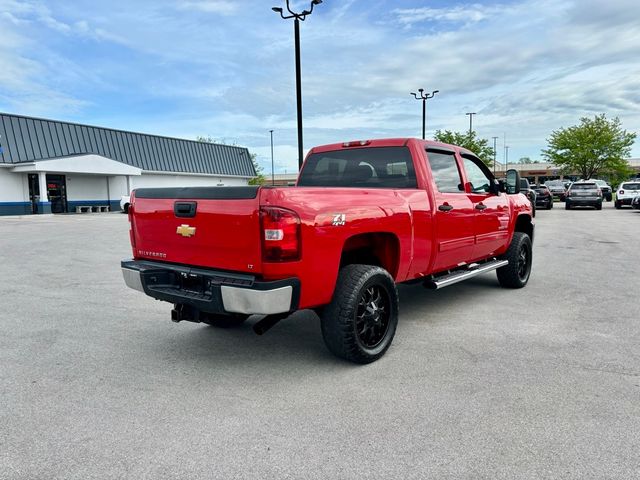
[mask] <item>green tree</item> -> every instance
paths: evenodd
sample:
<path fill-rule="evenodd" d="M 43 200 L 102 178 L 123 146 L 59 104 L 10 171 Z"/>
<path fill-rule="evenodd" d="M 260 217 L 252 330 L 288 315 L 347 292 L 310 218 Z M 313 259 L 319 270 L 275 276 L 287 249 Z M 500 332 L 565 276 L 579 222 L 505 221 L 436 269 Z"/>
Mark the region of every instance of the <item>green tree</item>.
<path fill-rule="evenodd" d="M 265 183 L 266 179 L 265 175 L 263 173 L 263 168 L 258 164 L 257 159 L 257 154 L 249 152 L 249 156 L 254 166 L 257 176 L 253 177 L 248 182 L 249 185 L 261 185 Z M 219 141 L 216 140 L 210 136 L 197 136 L 195 141 L 206 143 L 214 143 L 218 144 L 227 145 L 227 142 L 223 140 Z M 235 142 L 229 145 L 237 146 Z"/>
<path fill-rule="evenodd" d="M 521 157 L 518 162 L 518 163 L 523 164 L 530 164 L 534 163 L 531 159 L 530 157 Z"/>
<path fill-rule="evenodd" d="M 627 177 L 632 170 L 625 158 L 629 156 L 636 137 L 635 133 L 623 130 L 619 118 L 608 120 L 604 114 L 596 115 L 593 119 L 585 117 L 581 118 L 579 125 L 559 129 L 552 132 L 548 141 L 548 148 L 542 151 L 542 155 L 557 166 L 565 173 L 579 173 L 584 180 L 601 175 L 612 177 Z"/>
<path fill-rule="evenodd" d="M 488 145 L 488 140 L 478 138 L 475 131 L 467 132 L 463 133 L 446 130 L 442 131 L 438 129 L 435 133 L 434 138 L 437 141 L 454 145 L 465 148 L 479 157 L 488 167 L 492 167 L 493 164 L 494 152 L 493 148 Z"/>

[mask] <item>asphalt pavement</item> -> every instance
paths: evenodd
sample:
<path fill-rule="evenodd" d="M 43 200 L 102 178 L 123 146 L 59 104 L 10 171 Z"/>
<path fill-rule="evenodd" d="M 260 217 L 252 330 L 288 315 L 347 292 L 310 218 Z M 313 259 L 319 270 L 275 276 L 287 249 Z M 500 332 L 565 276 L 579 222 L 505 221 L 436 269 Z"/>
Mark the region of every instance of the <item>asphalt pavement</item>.
<path fill-rule="evenodd" d="M 250 322 L 237 329 L 221 330 L 195 323 L 171 323 L 168 305 L 124 287 L 118 262 L 131 255 L 126 215 L 104 214 L 0 218 L 0 479 L 352 479 L 532 479 L 639 478 L 640 472 L 640 320 L 638 240 L 640 236 L 640 211 L 616 210 L 607 202 L 602 210 L 538 210 L 532 277 L 526 289 L 502 290 L 493 273 L 434 292 L 417 285 L 400 287 L 400 320 L 393 346 L 379 362 L 359 367 L 334 358 L 324 347 L 316 315 L 302 311 L 279 323 L 264 336 L 254 335 Z"/>

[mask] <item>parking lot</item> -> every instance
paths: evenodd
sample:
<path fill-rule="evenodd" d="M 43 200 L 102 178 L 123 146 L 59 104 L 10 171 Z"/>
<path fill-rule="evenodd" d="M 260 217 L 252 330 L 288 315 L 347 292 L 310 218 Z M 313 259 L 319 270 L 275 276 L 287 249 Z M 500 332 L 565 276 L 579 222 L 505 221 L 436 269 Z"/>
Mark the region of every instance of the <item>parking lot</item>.
<path fill-rule="evenodd" d="M 533 271 L 529 285 L 521 290 L 501 290 L 493 273 L 436 292 L 417 285 L 400 287 L 400 324 L 392 347 L 380 361 L 363 367 L 337 360 L 324 347 L 317 317 L 312 312 L 297 313 L 261 337 L 254 334 L 249 323 L 237 329 L 220 330 L 204 325 L 169 321 L 169 306 L 124 287 L 118 262 L 131 255 L 126 215 L 108 214 L 0 218 L 0 330 L 0 479 L 212 478 L 457 478 L 610 478 L 631 479 L 640 475 L 640 322 L 638 239 L 640 235 L 640 211 L 615 210 L 609 201 L 601 210 L 564 210 L 564 204 L 537 213 Z"/>

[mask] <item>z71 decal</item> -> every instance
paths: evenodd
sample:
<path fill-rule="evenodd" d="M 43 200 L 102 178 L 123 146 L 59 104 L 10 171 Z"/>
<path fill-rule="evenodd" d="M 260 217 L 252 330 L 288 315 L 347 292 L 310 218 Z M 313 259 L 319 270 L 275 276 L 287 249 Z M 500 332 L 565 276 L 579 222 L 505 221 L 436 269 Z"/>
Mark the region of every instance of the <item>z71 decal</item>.
<path fill-rule="evenodd" d="M 346 222 L 346 214 L 336 214 L 333 216 L 333 220 L 332 225 L 335 226 L 344 226 Z"/>

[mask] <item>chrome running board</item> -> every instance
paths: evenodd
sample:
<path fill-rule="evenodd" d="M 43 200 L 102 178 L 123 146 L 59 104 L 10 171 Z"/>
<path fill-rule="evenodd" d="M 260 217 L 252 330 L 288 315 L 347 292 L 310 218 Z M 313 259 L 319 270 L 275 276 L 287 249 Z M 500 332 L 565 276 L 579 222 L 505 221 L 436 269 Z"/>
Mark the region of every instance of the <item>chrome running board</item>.
<path fill-rule="evenodd" d="M 424 285 L 428 288 L 437 290 L 456 283 L 463 281 L 481 274 L 495 270 L 509 264 L 508 260 L 491 260 L 481 264 L 472 264 L 462 270 L 456 270 L 430 279 L 425 281 Z"/>

